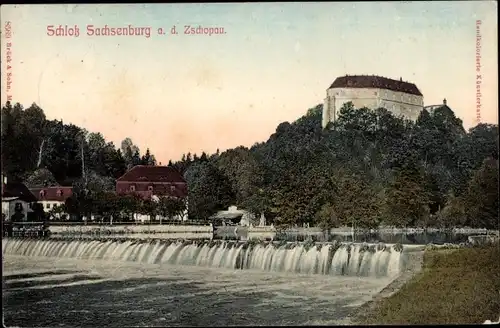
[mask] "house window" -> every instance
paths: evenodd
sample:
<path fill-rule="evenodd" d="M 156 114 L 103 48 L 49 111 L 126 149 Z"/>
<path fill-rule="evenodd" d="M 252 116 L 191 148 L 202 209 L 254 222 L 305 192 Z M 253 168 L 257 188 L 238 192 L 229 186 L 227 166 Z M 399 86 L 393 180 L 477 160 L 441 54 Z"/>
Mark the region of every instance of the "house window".
<path fill-rule="evenodd" d="M 39 194 L 41 195 L 39 196 L 43 198 L 45 195 L 45 191 L 43 190 L 41 190 Z"/>
<path fill-rule="evenodd" d="M 148 191 L 153 191 L 153 186 L 148 186 Z"/>
<path fill-rule="evenodd" d="M 62 196 L 63 192 L 62 190 L 58 190 L 57 192 L 57 196 L 60 197 Z"/>
<path fill-rule="evenodd" d="M 175 189 L 175 186 L 171 185 L 173 186 L 170 186 L 170 189 L 172 192 L 175 191 L 176 187 Z"/>
<path fill-rule="evenodd" d="M 134 192 L 135 190 L 135 185 L 130 185 L 130 191 Z"/>
<path fill-rule="evenodd" d="M 48 209 L 50 209 L 50 205 L 52 204 L 48 203 L 46 205 L 47 210 Z"/>

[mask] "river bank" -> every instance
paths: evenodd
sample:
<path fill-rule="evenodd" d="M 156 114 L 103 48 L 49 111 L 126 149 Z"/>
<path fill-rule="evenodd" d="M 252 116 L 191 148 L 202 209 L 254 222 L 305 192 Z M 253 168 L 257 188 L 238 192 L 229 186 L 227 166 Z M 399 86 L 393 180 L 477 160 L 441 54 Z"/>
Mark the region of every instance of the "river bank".
<path fill-rule="evenodd" d="M 500 264 L 498 260 L 500 256 L 500 249 L 498 244 L 472 248 L 448 249 L 436 249 L 426 250 L 421 261 L 416 258 L 412 261 L 413 267 L 396 279 L 369 302 L 362 306 L 350 320 L 356 324 L 409 325 L 434 324 L 478 324 L 490 320 L 496 320 L 500 313 Z M 418 263 L 422 264 L 420 268 Z"/>

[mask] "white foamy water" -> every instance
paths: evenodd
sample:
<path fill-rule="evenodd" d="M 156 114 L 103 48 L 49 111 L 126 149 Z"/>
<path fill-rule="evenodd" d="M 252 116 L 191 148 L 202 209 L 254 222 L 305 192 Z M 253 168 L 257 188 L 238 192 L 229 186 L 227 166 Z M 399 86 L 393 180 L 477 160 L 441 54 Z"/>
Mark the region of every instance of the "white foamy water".
<path fill-rule="evenodd" d="M 63 240 L 5 239 L 2 245 L 2 254 L 42 257 L 70 258 L 92 260 L 103 260 L 204 267 L 307 274 L 362 276 L 382 277 L 386 276 L 395 277 L 401 272 L 401 253 L 388 246 L 357 244 L 318 244 L 314 245 L 262 243 L 258 244 L 235 242 L 209 241 L 157 241 L 121 240 Z"/>
<path fill-rule="evenodd" d="M 368 301 L 393 280 L 388 277 L 377 278 L 302 274 L 298 273 L 262 271 L 173 265 L 162 263 L 151 264 L 146 262 L 97 259 L 84 259 L 87 253 L 99 248 L 89 244 L 80 252 L 75 251 L 74 245 L 62 246 L 45 246 L 45 252 L 59 252 L 80 254 L 80 258 L 47 257 L 10 255 L 4 256 L 4 274 L 7 278 L 4 296 L 7 322 L 19 326 L 25 326 L 29 324 L 71 326 L 76 322 L 99 326 L 138 325 L 142 326 L 197 325 L 306 325 L 315 323 L 329 325 L 349 323 L 348 316 L 361 304 Z M 123 253 L 131 257 L 136 254 L 140 257 L 143 246 L 134 251 L 122 244 L 116 246 L 116 253 L 109 242 L 105 247 L 119 259 Z M 12 275 L 39 273 L 46 271 L 46 277 L 18 278 Z M 223 256 L 209 248 L 213 253 L 214 263 L 226 263 Z M 28 281 L 41 284 L 22 287 L 8 285 Z M 188 255 L 192 248 L 182 248 L 176 255 Z M 144 251 L 144 256 L 154 253 L 157 246 L 153 244 L 150 250 Z M 53 272 L 57 269 L 79 272 L 73 274 Z M 32 298 L 25 299 L 19 295 L 28 290 Z M 254 265 L 265 266 L 270 260 L 262 260 Z M 63 279 L 80 277 L 79 281 L 68 282 Z M 305 256 L 312 261 L 312 253 L 304 252 Z M 226 259 L 231 259 L 230 252 L 226 252 Z M 41 250 L 30 254 L 45 254 Z M 30 301 L 38 305 L 30 308 Z M 177 251 L 171 247 L 170 255 Z M 51 315 L 46 317 L 46 311 L 50 311 Z M 27 306 L 31 311 L 24 311 Z M 322 263 L 316 259 L 318 266 Z M 119 249 L 130 249 L 126 252 Z"/>

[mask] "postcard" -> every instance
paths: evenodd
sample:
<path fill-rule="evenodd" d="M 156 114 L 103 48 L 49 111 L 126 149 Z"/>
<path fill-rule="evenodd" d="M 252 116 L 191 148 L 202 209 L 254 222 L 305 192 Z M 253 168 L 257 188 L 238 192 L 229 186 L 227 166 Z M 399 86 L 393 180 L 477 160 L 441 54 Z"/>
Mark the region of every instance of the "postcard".
<path fill-rule="evenodd" d="M 494 324 L 498 318 L 498 198 L 498 4 L 493 1 L 403 1 L 399 2 L 324 2 L 5 5 L 1 6 L 2 192 L 3 321 L 5 326 L 177 326 L 427 324 Z"/>

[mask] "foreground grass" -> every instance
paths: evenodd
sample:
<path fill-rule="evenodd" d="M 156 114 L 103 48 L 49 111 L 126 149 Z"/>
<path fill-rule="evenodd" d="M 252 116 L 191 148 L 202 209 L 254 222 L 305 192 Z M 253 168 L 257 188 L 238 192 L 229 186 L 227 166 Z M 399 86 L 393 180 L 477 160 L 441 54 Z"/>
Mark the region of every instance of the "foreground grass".
<path fill-rule="evenodd" d="M 500 245 L 477 248 L 467 248 L 450 251 L 433 250 L 425 252 L 422 271 L 418 274 L 397 292 L 391 296 L 374 303 L 366 313 L 361 314 L 360 321 L 365 324 L 402 324 L 410 325 L 427 324 L 475 324 L 482 323 L 486 320 L 498 321 L 500 313 Z"/>

